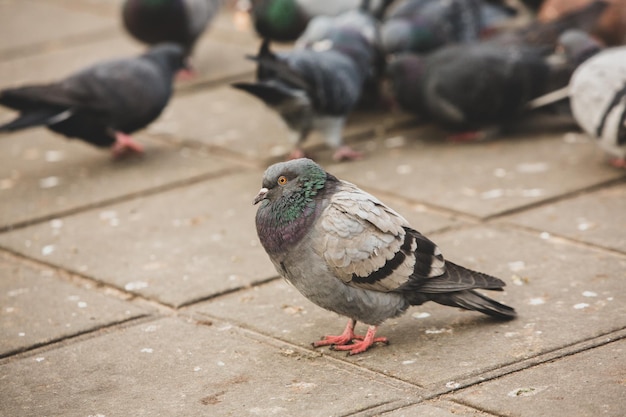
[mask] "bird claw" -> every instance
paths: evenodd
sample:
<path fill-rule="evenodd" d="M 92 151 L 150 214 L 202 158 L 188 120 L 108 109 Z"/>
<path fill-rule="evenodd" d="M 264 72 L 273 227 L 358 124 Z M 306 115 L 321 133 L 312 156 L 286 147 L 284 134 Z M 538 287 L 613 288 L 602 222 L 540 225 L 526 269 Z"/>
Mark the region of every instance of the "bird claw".
<path fill-rule="evenodd" d="M 364 158 L 364 153 L 359 151 L 355 150 L 348 146 L 340 146 L 334 153 L 332 159 L 337 162 L 346 161 L 358 160 Z"/>
<path fill-rule="evenodd" d="M 358 342 L 350 344 L 337 345 L 333 345 L 329 348 L 332 350 L 341 351 L 348 351 L 349 356 L 355 355 L 366 351 L 375 343 L 382 343 L 388 346 L 389 342 L 386 337 L 381 337 L 375 338 L 371 341 L 365 340 L 361 337 Z"/>
<path fill-rule="evenodd" d="M 116 141 L 111 148 L 112 153 L 114 158 L 120 158 L 132 154 L 142 154 L 144 151 L 143 145 L 133 140 L 134 139 L 130 136 L 120 132 L 116 132 L 115 137 Z"/>

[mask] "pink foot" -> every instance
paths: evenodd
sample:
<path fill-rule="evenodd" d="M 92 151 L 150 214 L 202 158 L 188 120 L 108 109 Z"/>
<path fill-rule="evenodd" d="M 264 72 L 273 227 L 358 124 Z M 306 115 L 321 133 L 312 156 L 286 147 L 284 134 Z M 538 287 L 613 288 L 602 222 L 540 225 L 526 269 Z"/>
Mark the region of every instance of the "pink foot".
<path fill-rule="evenodd" d="M 115 132 L 115 137 L 116 141 L 111 149 L 113 154 L 113 158 L 118 158 L 126 155 L 133 154 L 141 154 L 145 151 L 142 145 L 134 141 L 132 137 L 121 132 Z"/>
<path fill-rule="evenodd" d="M 297 148 L 292 151 L 289 154 L 287 158 L 287 160 L 291 160 L 296 159 L 305 158 L 306 156 L 305 152 L 302 149 L 298 148 Z"/>
<path fill-rule="evenodd" d="M 626 158 L 611 158 L 609 161 L 610 165 L 611 165 L 614 167 L 619 168 L 626 169 Z"/>
<path fill-rule="evenodd" d="M 181 82 L 186 82 L 194 80 L 197 76 L 197 72 L 194 70 L 190 68 L 183 68 L 176 73 L 176 81 Z"/>
<path fill-rule="evenodd" d="M 369 326 L 365 337 L 360 336 L 356 336 L 355 339 L 360 340 L 349 345 L 346 344 L 342 345 L 333 345 L 332 349 L 340 351 L 349 351 L 349 355 L 353 355 L 358 354 L 364 352 L 375 343 L 378 342 L 388 344 L 388 339 L 384 337 L 375 338 L 375 335 L 377 328 L 376 326 Z"/>
<path fill-rule="evenodd" d="M 365 336 L 354 334 L 354 327 L 357 321 L 350 320 L 342 334 L 337 336 L 326 336 L 321 340 L 313 343 L 314 347 L 326 346 L 331 345 L 333 350 L 348 351 L 350 355 L 361 353 L 365 351 L 376 342 L 388 344 L 388 339 L 384 337 L 374 338 L 377 328 L 376 326 L 369 326 L 367 333 Z M 356 340 L 358 342 L 351 343 Z"/>
<path fill-rule="evenodd" d="M 333 160 L 338 161 L 336 162 L 345 161 L 358 160 L 364 157 L 363 153 L 355 150 L 346 145 L 344 145 L 337 149 L 333 155 Z"/>

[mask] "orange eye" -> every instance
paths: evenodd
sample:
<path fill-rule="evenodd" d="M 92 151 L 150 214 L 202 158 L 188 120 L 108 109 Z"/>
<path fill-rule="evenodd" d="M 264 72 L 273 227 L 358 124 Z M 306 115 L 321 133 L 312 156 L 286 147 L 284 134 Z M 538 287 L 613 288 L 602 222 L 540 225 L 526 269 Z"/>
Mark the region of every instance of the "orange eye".
<path fill-rule="evenodd" d="M 285 185 L 288 181 L 288 179 L 284 176 L 280 176 L 277 181 L 278 184 L 281 185 Z"/>

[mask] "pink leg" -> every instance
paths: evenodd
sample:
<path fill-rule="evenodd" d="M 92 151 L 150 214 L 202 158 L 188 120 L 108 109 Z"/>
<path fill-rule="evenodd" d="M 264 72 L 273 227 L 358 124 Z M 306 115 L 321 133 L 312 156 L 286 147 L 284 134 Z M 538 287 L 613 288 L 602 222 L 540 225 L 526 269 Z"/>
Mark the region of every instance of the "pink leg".
<path fill-rule="evenodd" d="M 610 165 L 615 166 L 613 167 L 619 168 L 626 169 L 626 158 L 611 158 L 609 161 Z"/>
<path fill-rule="evenodd" d="M 176 81 L 183 82 L 185 82 L 193 80 L 197 77 L 197 73 L 194 69 L 190 68 L 183 68 L 176 73 Z"/>
<path fill-rule="evenodd" d="M 364 338 L 361 336 L 354 339 L 361 340 L 350 345 L 334 345 L 333 348 L 335 350 L 348 351 L 349 349 L 349 354 L 352 355 L 358 354 L 364 352 L 375 343 L 378 342 L 388 344 L 388 339 L 384 337 L 375 338 L 375 334 L 377 330 L 377 326 L 369 326 L 366 334 Z"/>
<path fill-rule="evenodd" d="M 347 161 L 363 159 L 364 155 L 361 151 L 357 151 L 346 145 L 340 147 L 334 152 L 333 156 L 333 160 L 338 162 L 347 160 Z"/>
<path fill-rule="evenodd" d="M 484 134 L 480 131 L 467 131 L 449 135 L 448 140 L 452 142 L 459 143 L 475 142 L 484 139 Z"/>
<path fill-rule="evenodd" d="M 115 137 L 116 141 L 112 147 L 112 153 L 115 158 L 123 156 L 129 154 L 134 153 L 141 154 L 144 150 L 142 145 L 134 141 L 132 137 L 121 132 L 115 131 Z"/>
<path fill-rule="evenodd" d="M 298 148 L 296 148 L 292 151 L 291 151 L 287 158 L 287 160 L 290 160 L 304 158 L 306 157 L 305 153 L 302 149 Z"/>
<path fill-rule="evenodd" d="M 354 334 L 354 328 L 357 321 L 350 319 L 347 324 L 342 334 L 337 336 L 325 336 L 322 340 L 314 342 L 312 346 L 316 347 L 332 345 L 332 349 L 337 350 L 349 350 L 351 355 L 357 354 L 365 351 L 372 345 L 377 342 L 388 344 L 387 337 L 374 338 L 377 328 L 376 326 L 369 326 L 367 333 L 365 336 Z M 350 343 L 356 340 L 361 342 Z"/>
<path fill-rule="evenodd" d="M 357 339 L 363 339 L 363 336 L 358 336 L 354 334 L 354 327 L 356 324 L 355 320 L 350 319 L 344 330 L 342 334 L 338 336 L 325 336 L 322 340 L 314 342 L 312 346 L 317 347 L 331 345 L 344 345 L 349 344 L 352 340 Z"/>

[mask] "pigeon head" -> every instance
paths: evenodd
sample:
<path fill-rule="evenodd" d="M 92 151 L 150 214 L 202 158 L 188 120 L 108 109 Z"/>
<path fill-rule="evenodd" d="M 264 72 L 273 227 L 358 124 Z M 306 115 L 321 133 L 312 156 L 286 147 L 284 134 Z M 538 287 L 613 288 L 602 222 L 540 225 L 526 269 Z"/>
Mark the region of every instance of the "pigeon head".
<path fill-rule="evenodd" d="M 295 0 L 252 0 L 251 13 L 256 31 L 263 37 L 272 39 L 283 42 L 295 40 L 304 30 L 309 19 L 303 13 Z"/>
<path fill-rule="evenodd" d="M 183 68 L 187 68 L 186 53 L 183 47 L 176 43 L 167 42 L 159 44 L 149 49 L 144 55 L 144 57 L 157 63 L 160 67 L 173 73 Z"/>
<path fill-rule="evenodd" d="M 560 35 L 558 41 L 557 52 L 562 52 L 568 62 L 577 66 L 601 50 L 602 46 L 599 42 L 588 33 L 579 29 L 569 29 Z"/>
<path fill-rule="evenodd" d="M 294 160 L 278 163 L 271 166 L 266 170 L 263 178 L 262 187 L 254 201 L 254 205 L 260 202 L 264 205 L 279 204 L 285 206 L 285 209 L 293 214 L 303 209 L 317 195 L 318 191 L 324 187 L 329 175 L 316 163 L 309 159 L 301 158 Z"/>
<path fill-rule="evenodd" d="M 303 158 L 275 164 L 269 167 L 264 175 L 261 189 L 254 200 L 254 204 L 260 204 L 256 217 L 257 231 L 262 244 L 267 251 L 271 253 L 279 252 L 296 243 L 305 235 L 321 211 L 321 205 L 317 203 L 322 200 L 327 193 L 332 191 L 339 182 L 335 177 L 329 174 L 312 160 Z"/>
<path fill-rule="evenodd" d="M 381 42 L 383 50 L 388 54 L 398 53 L 411 51 L 418 52 L 426 52 L 431 50 L 438 46 L 442 43 L 441 39 L 440 29 L 434 27 L 431 23 L 424 21 L 417 21 L 413 22 L 397 19 L 399 20 L 391 20 L 382 25 L 380 32 Z"/>

